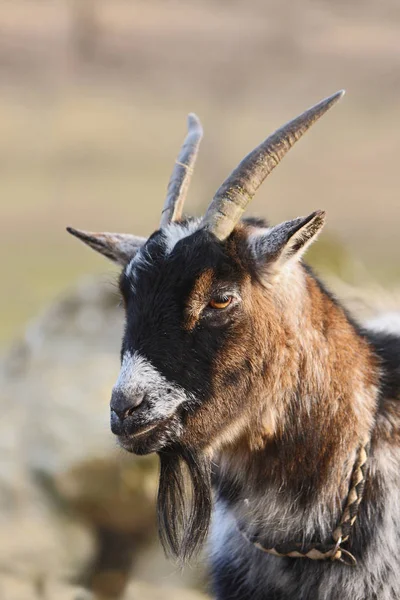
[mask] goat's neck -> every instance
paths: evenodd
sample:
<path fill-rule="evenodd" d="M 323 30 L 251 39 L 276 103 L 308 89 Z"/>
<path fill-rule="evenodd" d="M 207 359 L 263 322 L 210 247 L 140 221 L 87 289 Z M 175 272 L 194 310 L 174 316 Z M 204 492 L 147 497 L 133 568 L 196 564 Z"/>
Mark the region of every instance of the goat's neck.
<path fill-rule="evenodd" d="M 348 492 L 349 481 L 359 445 L 370 435 L 375 411 L 379 376 L 376 361 L 368 343 L 349 321 L 343 309 L 331 299 L 312 276 L 303 270 L 297 295 L 304 301 L 290 304 L 281 313 L 285 315 L 275 331 L 276 340 L 281 340 L 279 349 L 267 347 L 263 363 L 269 365 L 254 386 L 246 430 L 237 441 L 220 449 L 221 485 L 230 490 L 230 499 L 240 515 L 246 514 L 263 521 L 268 528 L 279 526 L 284 540 L 288 533 L 295 534 L 295 514 L 299 517 L 298 528 L 304 533 L 309 527 L 311 536 L 316 523 L 326 534 L 338 513 Z"/>

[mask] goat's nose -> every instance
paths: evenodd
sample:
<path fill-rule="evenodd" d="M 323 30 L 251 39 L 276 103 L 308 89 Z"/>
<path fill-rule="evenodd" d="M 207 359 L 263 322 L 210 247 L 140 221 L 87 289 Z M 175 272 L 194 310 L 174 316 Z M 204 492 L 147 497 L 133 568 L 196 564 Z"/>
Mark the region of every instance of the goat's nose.
<path fill-rule="evenodd" d="M 111 410 L 122 420 L 129 416 L 131 416 L 143 401 L 145 397 L 144 393 L 139 392 L 133 395 L 131 394 L 127 395 L 119 389 L 115 388 L 112 392 L 111 400 L 110 405 Z"/>

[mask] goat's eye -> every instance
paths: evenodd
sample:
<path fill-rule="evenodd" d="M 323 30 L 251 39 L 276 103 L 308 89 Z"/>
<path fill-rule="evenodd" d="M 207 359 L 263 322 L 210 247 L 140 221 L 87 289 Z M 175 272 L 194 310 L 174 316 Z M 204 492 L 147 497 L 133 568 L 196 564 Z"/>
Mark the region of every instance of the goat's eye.
<path fill-rule="evenodd" d="M 232 300 L 232 296 L 227 295 L 225 296 L 212 298 L 209 303 L 208 307 L 215 309 L 224 309 L 228 307 L 231 304 Z"/>

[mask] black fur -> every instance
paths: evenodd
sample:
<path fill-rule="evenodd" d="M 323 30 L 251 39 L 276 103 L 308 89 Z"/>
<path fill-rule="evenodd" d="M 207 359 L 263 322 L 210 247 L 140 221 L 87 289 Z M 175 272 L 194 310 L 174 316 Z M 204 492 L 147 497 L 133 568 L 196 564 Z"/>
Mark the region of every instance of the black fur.
<path fill-rule="evenodd" d="M 381 385 L 381 396 L 392 399 L 400 399 L 400 336 L 390 333 L 365 330 L 365 335 L 373 347 L 380 360 L 382 372 Z"/>
<path fill-rule="evenodd" d="M 120 282 L 121 291 L 125 301 L 126 311 L 126 326 L 122 349 L 122 354 L 127 350 L 133 353 L 137 351 L 142 356 L 150 360 L 154 367 L 169 380 L 176 383 L 202 401 L 208 398 L 211 393 L 210 387 L 212 380 L 213 358 L 226 341 L 228 333 L 227 328 L 218 328 L 218 333 L 210 319 L 204 317 L 198 327 L 189 332 L 182 327 L 182 316 L 186 299 L 200 273 L 213 268 L 219 281 L 223 280 L 227 284 L 235 284 L 241 276 L 236 264 L 227 257 L 223 247 L 213 235 L 201 230 L 178 242 L 170 255 L 166 256 L 158 235 L 154 234 L 147 243 L 145 249 L 145 255 L 152 268 L 135 267 L 135 275 L 137 282 L 134 295 L 131 291 L 132 281 L 123 272 Z"/>
<path fill-rule="evenodd" d="M 167 554 L 178 558 L 184 562 L 193 556 L 199 549 L 207 537 L 210 523 L 212 508 L 211 475 L 211 463 L 203 454 L 187 448 L 175 448 L 170 451 L 163 451 L 159 452 L 160 462 L 160 476 L 157 507 L 158 511 L 159 534 L 161 542 Z"/>

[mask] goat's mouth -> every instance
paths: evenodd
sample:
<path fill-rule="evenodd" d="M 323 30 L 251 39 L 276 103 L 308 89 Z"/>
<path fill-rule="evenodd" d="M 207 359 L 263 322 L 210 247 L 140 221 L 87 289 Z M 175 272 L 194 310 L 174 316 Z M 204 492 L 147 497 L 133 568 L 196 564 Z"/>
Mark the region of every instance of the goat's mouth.
<path fill-rule="evenodd" d="M 172 434 L 176 433 L 174 428 L 170 426 L 171 419 L 165 419 L 156 422 L 150 423 L 132 432 L 120 435 L 118 435 L 118 442 L 121 447 L 129 452 L 136 454 L 148 454 L 159 450 L 170 443 Z"/>

